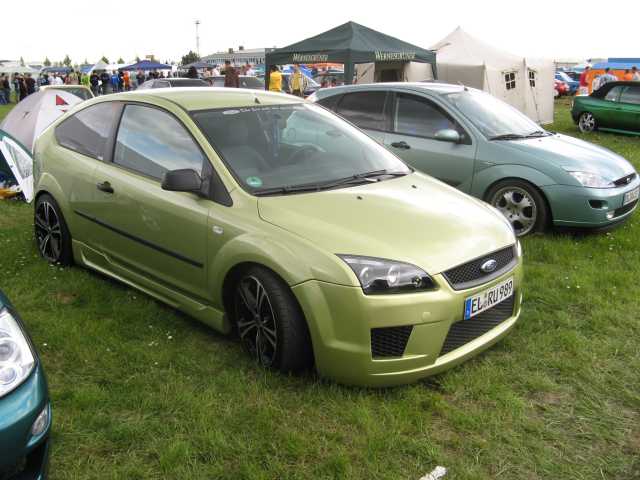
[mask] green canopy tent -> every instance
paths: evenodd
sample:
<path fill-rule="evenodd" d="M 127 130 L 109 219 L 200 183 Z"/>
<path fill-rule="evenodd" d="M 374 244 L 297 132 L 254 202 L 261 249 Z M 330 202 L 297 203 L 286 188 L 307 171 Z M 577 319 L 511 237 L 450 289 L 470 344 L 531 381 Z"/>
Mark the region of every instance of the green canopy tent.
<path fill-rule="evenodd" d="M 436 74 L 436 55 L 433 51 L 427 50 L 379 32 L 354 22 L 348 22 L 324 33 L 273 51 L 266 53 L 265 59 L 266 69 L 266 88 L 268 88 L 268 75 L 272 65 L 281 65 L 295 63 L 322 63 L 327 62 L 344 64 L 345 72 L 345 83 L 352 84 L 355 64 L 364 63 L 395 62 L 417 62 L 430 64 L 435 78 Z"/>

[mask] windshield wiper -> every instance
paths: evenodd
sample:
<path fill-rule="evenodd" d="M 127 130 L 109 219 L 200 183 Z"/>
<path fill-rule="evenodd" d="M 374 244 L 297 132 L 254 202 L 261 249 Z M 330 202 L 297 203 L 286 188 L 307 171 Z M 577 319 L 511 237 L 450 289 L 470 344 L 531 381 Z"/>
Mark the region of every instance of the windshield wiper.
<path fill-rule="evenodd" d="M 551 134 L 551 133 L 548 132 L 543 130 L 537 130 L 535 131 L 530 133 L 525 137 L 530 138 L 534 138 L 547 136 Z"/>
<path fill-rule="evenodd" d="M 390 171 L 384 169 L 374 171 L 366 172 L 326 182 L 322 182 L 305 184 L 266 188 L 254 191 L 254 195 L 260 196 L 264 196 L 276 194 L 284 194 L 323 190 L 333 188 L 344 185 L 371 182 L 376 182 L 375 178 L 385 176 L 392 176 L 394 177 L 407 175 L 410 172 Z"/>
<path fill-rule="evenodd" d="M 527 138 L 527 136 L 519 134 L 511 133 L 505 133 L 507 134 L 503 134 L 490 137 L 489 140 L 512 140 L 523 139 Z"/>

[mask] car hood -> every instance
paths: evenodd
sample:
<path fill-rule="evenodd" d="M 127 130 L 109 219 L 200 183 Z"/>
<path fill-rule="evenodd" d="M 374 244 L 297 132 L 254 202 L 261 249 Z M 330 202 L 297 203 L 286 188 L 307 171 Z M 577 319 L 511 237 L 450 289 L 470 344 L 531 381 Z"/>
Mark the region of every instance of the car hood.
<path fill-rule="evenodd" d="M 502 215 L 487 205 L 421 173 L 414 173 L 403 177 L 364 185 L 319 192 L 273 197 L 260 197 L 258 203 L 259 213 L 262 219 L 303 237 L 329 253 L 369 256 L 408 262 L 423 268 L 430 274 L 438 273 L 485 254 L 515 243 L 513 231 Z"/>
<path fill-rule="evenodd" d="M 505 142 L 509 147 L 523 152 L 550 163 L 565 170 L 590 172 L 601 175 L 610 180 L 616 180 L 634 172 L 634 167 L 623 157 L 607 149 L 573 137 L 559 134 L 555 134 L 544 137 Z"/>

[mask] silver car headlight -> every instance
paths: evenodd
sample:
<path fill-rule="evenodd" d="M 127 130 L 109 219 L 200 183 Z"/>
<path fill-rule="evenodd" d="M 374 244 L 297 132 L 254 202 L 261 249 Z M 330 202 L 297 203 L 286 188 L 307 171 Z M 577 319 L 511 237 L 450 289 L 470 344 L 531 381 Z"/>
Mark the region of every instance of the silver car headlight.
<path fill-rule="evenodd" d="M 616 185 L 611 181 L 600 175 L 588 172 L 576 171 L 566 171 L 581 184 L 585 187 L 596 188 L 612 188 Z"/>
<path fill-rule="evenodd" d="M 35 364 L 35 358 L 28 342 L 18 323 L 6 308 L 0 310 L 0 398 L 7 394 L 19 386 L 29 375 L 33 369 Z"/>
<path fill-rule="evenodd" d="M 370 257 L 350 255 L 337 255 L 347 263 L 354 272 L 360 283 L 365 294 L 413 293 L 428 290 L 433 290 L 436 286 L 432 278 L 423 270 L 411 264 L 389 260 Z"/>

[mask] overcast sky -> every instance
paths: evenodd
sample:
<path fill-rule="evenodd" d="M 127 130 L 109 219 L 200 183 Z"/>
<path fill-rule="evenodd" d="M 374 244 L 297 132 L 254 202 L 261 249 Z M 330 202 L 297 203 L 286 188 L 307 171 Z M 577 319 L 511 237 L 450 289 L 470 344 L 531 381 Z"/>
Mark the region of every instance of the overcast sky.
<path fill-rule="evenodd" d="M 0 44 L 0 59 L 42 60 L 46 56 L 53 61 L 62 60 L 67 53 L 74 63 L 94 62 L 104 55 L 113 62 L 122 56 L 126 62 L 152 53 L 160 60 L 176 60 L 196 46 L 194 20 L 200 19 L 200 53 L 204 55 L 240 45 L 247 48 L 284 46 L 317 34 L 351 20 L 422 47 L 429 47 L 458 26 L 487 42 L 516 54 L 556 59 L 570 57 L 576 58 L 630 56 L 640 57 L 640 1 L 613 2 L 546 0 L 529 1 L 515 0 L 464 0 L 435 2 L 402 0 L 380 2 L 356 0 L 287 1 L 271 2 L 248 0 L 231 1 L 209 0 L 94 2 L 83 0 L 46 1 L 35 0 L 22 9 L 14 1 L 2 17 Z"/>

